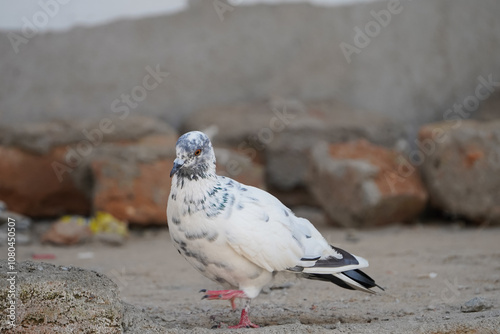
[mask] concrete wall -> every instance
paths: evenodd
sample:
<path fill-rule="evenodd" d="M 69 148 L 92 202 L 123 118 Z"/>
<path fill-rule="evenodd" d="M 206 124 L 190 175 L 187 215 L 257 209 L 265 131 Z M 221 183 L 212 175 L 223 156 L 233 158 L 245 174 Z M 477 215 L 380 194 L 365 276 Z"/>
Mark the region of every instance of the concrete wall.
<path fill-rule="evenodd" d="M 380 112 L 401 119 L 415 128 L 422 123 L 443 118 L 443 111 L 475 92 L 479 76 L 491 76 L 500 82 L 500 0 L 414 0 L 397 3 L 384 1 L 368 4 L 322 8 L 305 4 L 261 5 L 233 8 L 220 17 L 210 1 L 175 15 L 120 22 L 92 28 L 78 28 L 62 33 L 40 34 L 19 45 L 19 52 L 15 53 L 6 33 L 0 34 L 0 123 L 13 125 L 22 122 L 52 119 L 91 118 L 113 113 L 112 102 L 117 99 L 114 109 L 125 106 L 120 94 L 140 93 L 144 78 L 157 64 L 170 74 L 130 111 L 146 115 L 157 115 L 177 126 L 186 114 L 204 106 L 265 99 L 275 96 L 305 100 L 337 98 L 354 107 Z M 372 36 L 367 46 L 357 44 L 357 50 L 348 62 L 340 46 L 355 46 L 356 28 L 370 28 Z M 391 9 L 393 13 L 385 27 L 378 23 L 370 12 Z M 148 87 L 155 82 L 149 77 Z"/>

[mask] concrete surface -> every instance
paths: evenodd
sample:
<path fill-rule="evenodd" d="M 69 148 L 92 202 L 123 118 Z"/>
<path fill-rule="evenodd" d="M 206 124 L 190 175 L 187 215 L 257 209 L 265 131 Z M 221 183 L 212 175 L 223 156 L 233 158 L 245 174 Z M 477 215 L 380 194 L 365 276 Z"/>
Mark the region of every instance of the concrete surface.
<path fill-rule="evenodd" d="M 332 284 L 309 280 L 291 280 L 291 285 L 282 280 L 272 289 L 267 289 L 251 303 L 250 319 L 264 328 L 248 330 L 228 330 L 223 327 L 237 323 L 243 302 L 238 301 L 238 311 L 232 311 L 228 301 L 202 300 L 201 288 L 213 290 L 221 287 L 197 272 L 174 248 L 167 229 L 136 230 L 121 248 L 97 243 L 79 245 L 72 247 L 59 247 L 35 243 L 18 249 L 17 261 L 29 260 L 33 254 L 54 254 L 56 259 L 44 261 L 57 265 L 82 267 L 104 274 L 117 284 L 122 302 L 134 305 L 132 309 L 125 304 L 123 326 L 127 333 L 144 333 L 136 328 L 161 328 L 164 333 L 440 333 L 497 333 L 500 326 L 500 254 L 498 246 L 500 228 L 462 228 L 459 223 L 445 225 L 438 221 L 438 225 L 404 225 L 374 230 L 357 231 L 318 226 L 325 238 L 333 244 L 368 259 L 371 266 L 364 271 L 375 279 L 385 290 L 372 295 L 340 288 Z M 467 313 L 465 307 L 476 297 L 481 298 L 488 307 Z M 49 227 L 36 223 L 36 229 L 41 230 Z M 221 325 L 222 329 L 214 330 L 210 328 Z"/>

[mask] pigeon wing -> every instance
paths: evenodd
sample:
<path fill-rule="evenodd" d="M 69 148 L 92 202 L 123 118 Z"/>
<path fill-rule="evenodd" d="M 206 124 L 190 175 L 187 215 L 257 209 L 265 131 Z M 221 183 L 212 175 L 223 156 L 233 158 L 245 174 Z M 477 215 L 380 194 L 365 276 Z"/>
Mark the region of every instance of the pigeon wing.
<path fill-rule="evenodd" d="M 233 205 L 226 229 L 227 240 L 229 244 L 237 253 L 259 266 L 271 272 L 285 270 L 300 265 L 307 266 L 308 260 L 314 261 L 309 264 L 314 265 L 315 260 L 322 256 L 321 251 L 324 247 L 329 248 L 328 244 L 307 220 L 295 217 L 291 211 L 273 196 L 257 188 L 246 186 L 242 189 L 235 189 L 236 200 Z M 316 249 L 309 253 L 305 246 L 305 240 L 312 239 L 311 227 L 321 237 L 320 247 L 312 240 L 311 244 L 315 244 Z"/>

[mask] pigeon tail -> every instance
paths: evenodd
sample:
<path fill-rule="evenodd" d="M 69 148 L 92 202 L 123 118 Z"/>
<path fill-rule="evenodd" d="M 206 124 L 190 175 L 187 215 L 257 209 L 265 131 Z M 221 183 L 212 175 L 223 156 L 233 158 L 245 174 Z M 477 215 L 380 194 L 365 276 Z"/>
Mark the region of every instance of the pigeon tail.
<path fill-rule="evenodd" d="M 370 288 L 377 287 L 381 289 L 381 290 L 385 290 L 374 282 L 372 278 L 362 271 L 358 269 L 332 274 L 308 274 L 310 273 L 302 274 L 304 278 L 331 282 L 343 288 L 351 290 L 357 290 L 373 294 L 376 292 Z"/>
<path fill-rule="evenodd" d="M 353 255 L 337 247 L 331 246 L 333 250 L 342 255 L 340 259 L 332 256 L 327 258 L 316 261 L 315 265 L 311 267 L 302 268 L 302 275 L 304 278 L 331 282 L 343 288 L 351 290 L 357 290 L 373 294 L 375 292 L 369 289 L 374 287 L 378 287 L 382 290 L 385 290 L 375 283 L 373 279 L 358 268 L 368 267 L 368 263 L 364 258 Z"/>

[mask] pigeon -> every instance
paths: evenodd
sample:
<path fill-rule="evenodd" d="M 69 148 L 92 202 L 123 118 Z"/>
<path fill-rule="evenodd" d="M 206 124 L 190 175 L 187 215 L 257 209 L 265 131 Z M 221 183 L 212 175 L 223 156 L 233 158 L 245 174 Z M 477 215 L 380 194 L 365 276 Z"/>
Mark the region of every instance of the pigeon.
<path fill-rule="evenodd" d="M 230 178 L 216 175 L 216 159 L 210 139 L 203 132 L 193 131 L 180 136 L 176 144 L 176 155 L 170 175 L 172 182 L 167 207 L 168 226 L 172 241 L 179 253 L 204 276 L 222 285 L 226 290 L 201 290 L 204 294 L 203 298 L 210 300 L 229 300 L 235 310 L 235 299 L 240 298 L 246 301 L 242 310 L 239 324 L 228 328 L 255 328 L 260 327 L 251 322 L 249 316 L 250 301 L 259 295 L 262 289 L 272 281 L 275 274 L 283 271 L 293 273 L 304 278 L 330 282 L 346 289 L 375 293 L 371 288 L 378 287 L 383 290 L 376 282 L 359 268 L 369 267 L 367 260 L 330 245 L 320 233 L 308 220 L 298 217 L 275 197 L 267 192 L 258 188 L 242 184 Z"/>

